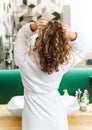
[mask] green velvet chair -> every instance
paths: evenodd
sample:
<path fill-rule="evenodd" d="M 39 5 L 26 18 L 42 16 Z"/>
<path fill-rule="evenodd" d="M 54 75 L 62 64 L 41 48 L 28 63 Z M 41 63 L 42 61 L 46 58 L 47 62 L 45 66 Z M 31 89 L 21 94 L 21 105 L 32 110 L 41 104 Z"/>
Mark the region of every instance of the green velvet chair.
<path fill-rule="evenodd" d="M 22 95 L 23 95 L 23 87 L 21 79 L 19 70 L 18 69 L 16 70 L 0 70 L 0 104 L 4 104 L 8 103 L 8 102 L 13 96 Z"/>
<path fill-rule="evenodd" d="M 79 68 L 75 69 L 72 69 L 65 73 L 59 86 L 58 92 L 59 90 L 60 94 L 63 94 L 63 90 L 66 89 L 67 89 L 70 95 L 74 95 L 75 97 L 75 92 L 79 87 L 82 91 L 83 93 L 84 89 L 88 89 L 89 95 L 89 100 L 91 104 L 92 102 L 92 82 L 89 82 L 89 77 L 91 77 L 92 75 L 92 68 Z M 21 79 L 20 73 L 19 69 L 14 69 L 16 70 L 0 70 L 0 104 L 4 104 L 8 103 L 10 99 L 14 96 L 21 95 L 23 95 L 24 91 L 23 86 Z"/>
<path fill-rule="evenodd" d="M 78 90 L 79 87 L 82 92 L 82 95 L 85 88 L 86 89 L 87 89 L 89 93 L 89 100 L 91 104 L 92 102 L 92 83 L 89 78 L 90 77 L 92 77 L 92 68 L 74 68 L 76 69 L 72 69 L 65 73 L 65 75 L 63 77 L 59 87 L 59 91 L 62 95 L 63 93 L 63 91 L 61 90 L 68 89 L 68 91 L 70 95 L 74 95 L 75 97 L 75 91 Z"/>

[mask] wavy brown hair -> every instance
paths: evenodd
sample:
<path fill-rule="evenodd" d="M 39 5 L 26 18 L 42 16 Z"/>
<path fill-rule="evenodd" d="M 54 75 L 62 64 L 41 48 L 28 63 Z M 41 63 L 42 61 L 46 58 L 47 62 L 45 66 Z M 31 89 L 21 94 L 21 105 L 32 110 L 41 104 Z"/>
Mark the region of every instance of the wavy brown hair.
<path fill-rule="evenodd" d="M 34 51 L 37 51 L 40 58 L 40 66 L 42 71 L 47 73 L 50 74 L 55 71 L 58 71 L 59 64 L 60 65 L 64 63 L 68 63 L 70 51 L 71 49 L 71 47 L 69 43 L 69 39 L 67 38 L 66 33 L 62 26 L 62 24 L 56 21 L 52 22 L 51 20 L 47 25 L 41 32 L 37 39 L 36 43 L 35 44 Z"/>

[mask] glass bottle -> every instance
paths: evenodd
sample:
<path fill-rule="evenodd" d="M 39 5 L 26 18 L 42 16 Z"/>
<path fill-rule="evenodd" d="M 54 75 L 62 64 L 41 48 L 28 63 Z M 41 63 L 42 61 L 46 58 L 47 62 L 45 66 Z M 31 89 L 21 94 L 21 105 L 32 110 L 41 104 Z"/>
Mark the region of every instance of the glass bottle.
<path fill-rule="evenodd" d="M 85 102 L 88 106 L 89 102 L 89 94 L 87 89 L 85 89 L 83 95 L 82 99 L 84 103 Z"/>

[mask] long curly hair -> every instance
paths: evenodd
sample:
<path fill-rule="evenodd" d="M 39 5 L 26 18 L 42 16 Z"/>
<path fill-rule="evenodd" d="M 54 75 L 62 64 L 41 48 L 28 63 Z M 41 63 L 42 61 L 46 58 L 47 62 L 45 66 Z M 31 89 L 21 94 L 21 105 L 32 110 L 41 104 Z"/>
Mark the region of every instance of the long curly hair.
<path fill-rule="evenodd" d="M 45 28 L 41 30 L 40 34 L 37 39 L 35 44 L 34 51 L 37 51 L 40 59 L 40 69 L 44 72 L 48 73 L 49 74 L 53 73 L 55 71 L 59 71 L 58 69 L 59 65 L 63 64 L 64 63 L 68 63 L 70 51 L 71 51 L 71 47 L 69 43 L 69 39 L 67 38 L 66 33 L 62 26 L 62 24 L 56 21 L 52 22 L 53 21 L 50 21 Z"/>

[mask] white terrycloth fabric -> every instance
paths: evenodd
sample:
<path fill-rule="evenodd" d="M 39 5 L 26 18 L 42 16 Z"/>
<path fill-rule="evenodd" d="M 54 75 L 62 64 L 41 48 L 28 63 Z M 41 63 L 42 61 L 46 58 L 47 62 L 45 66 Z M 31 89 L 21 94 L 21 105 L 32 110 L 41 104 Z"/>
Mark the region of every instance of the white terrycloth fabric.
<path fill-rule="evenodd" d="M 71 58 L 68 64 L 62 65 L 59 66 L 59 72 L 55 72 L 49 75 L 41 71 L 39 65 L 39 58 L 37 54 L 31 49 L 31 53 L 29 55 L 29 46 L 28 41 L 31 41 L 33 47 L 34 40 L 37 35 L 37 32 L 34 33 L 30 31 L 29 24 L 25 24 L 20 30 L 17 36 L 15 47 L 15 59 L 20 69 L 22 79 L 24 87 L 24 108 L 22 118 L 22 130 L 68 130 L 67 117 L 66 113 L 64 109 L 63 104 L 61 100 L 61 97 L 57 90 L 59 86 L 59 84 L 62 78 L 63 74 L 79 62 L 80 62 L 84 55 L 85 55 L 85 51 L 83 48 L 84 44 L 81 48 L 79 45 L 77 47 L 77 42 L 80 42 L 80 45 L 82 45 L 81 41 L 76 41 L 75 43 L 71 43 L 73 47 L 71 54 Z M 32 40 L 33 38 L 33 42 Z"/>

